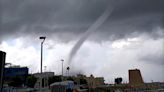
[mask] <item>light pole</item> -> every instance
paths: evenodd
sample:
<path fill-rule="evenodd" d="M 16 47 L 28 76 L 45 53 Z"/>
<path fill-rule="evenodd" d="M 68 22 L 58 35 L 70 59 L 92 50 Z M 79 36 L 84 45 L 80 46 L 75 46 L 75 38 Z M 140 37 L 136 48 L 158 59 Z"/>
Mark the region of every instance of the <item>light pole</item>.
<path fill-rule="evenodd" d="M 64 60 L 62 59 L 61 58 L 62 64 L 62 82 L 63 80 L 63 64 Z"/>
<path fill-rule="evenodd" d="M 41 45 L 41 68 L 40 66 L 41 70 L 39 71 L 41 71 L 41 75 L 40 84 L 40 92 L 42 91 L 42 66 L 43 54 L 43 44 L 46 38 L 47 37 L 42 36 L 38 38 L 42 40 Z"/>
<path fill-rule="evenodd" d="M 42 37 L 44 36 L 38 38 L 41 39 L 42 39 L 41 46 L 41 75 L 42 73 L 42 66 L 43 54 L 43 44 L 46 38 L 47 37 Z"/>

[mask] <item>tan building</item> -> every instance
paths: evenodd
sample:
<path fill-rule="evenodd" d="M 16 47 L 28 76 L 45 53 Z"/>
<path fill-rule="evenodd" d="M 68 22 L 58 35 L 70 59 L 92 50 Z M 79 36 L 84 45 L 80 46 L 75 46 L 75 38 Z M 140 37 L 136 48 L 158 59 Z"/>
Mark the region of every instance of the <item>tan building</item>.
<path fill-rule="evenodd" d="M 76 75 L 78 76 L 74 78 L 75 82 L 76 80 L 78 84 L 80 81 L 80 79 L 85 79 L 87 82 L 89 88 L 96 88 L 96 87 L 104 85 L 104 78 L 102 77 L 95 77 L 92 75 L 88 77 L 84 75 L 78 74 L 80 75 Z"/>
<path fill-rule="evenodd" d="M 96 76 L 95 81 L 96 86 L 104 85 L 104 78 L 102 77 L 97 77 Z"/>

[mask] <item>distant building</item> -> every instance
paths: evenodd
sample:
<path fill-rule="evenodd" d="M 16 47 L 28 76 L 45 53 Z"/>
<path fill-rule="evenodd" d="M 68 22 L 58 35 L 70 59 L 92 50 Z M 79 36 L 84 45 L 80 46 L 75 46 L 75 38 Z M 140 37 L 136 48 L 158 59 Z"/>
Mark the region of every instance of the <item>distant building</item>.
<path fill-rule="evenodd" d="M 96 86 L 100 86 L 106 84 L 104 82 L 104 78 L 102 77 L 96 77 L 95 80 L 95 84 Z"/>
<path fill-rule="evenodd" d="M 97 77 L 93 78 L 95 77 L 91 75 L 92 76 L 84 78 L 87 80 L 87 81 L 89 88 L 93 88 L 104 85 L 104 78 L 102 77 Z"/>
<path fill-rule="evenodd" d="M 48 87 L 48 78 L 54 76 L 54 72 L 44 72 L 41 74 L 42 73 L 37 73 L 33 74 L 37 79 L 38 77 L 38 79 L 34 87 L 35 88 L 40 89 L 40 87 L 45 88 L 43 87 Z M 41 87 L 41 85 L 42 85 L 42 86 Z"/>
<path fill-rule="evenodd" d="M 137 86 L 135 85 L 140 85 L 144 84 L 142 77 L 142 76 L 139 69 L 132 69 L 134 70 L 129 70 L 129 84 L 132 85 Z"/>
<path fill-rule="evenodd" d="M 129 81 L 128 85 L 127 83 L 123 84 L 125 83 L 112 84 L 108 85 L 95 86 L 95 82 L 93 82 L 94 78 L 93 76 L 88 77 L 89 79 L 87 81 L 90 87 L 89 88 L 89 92 L 164 92 L 164 83 L 162 82 L 158 82 L 144 83 L 144 81 L 143 81 L 141 73 L 139 69 L 132 69 L 130 70 L 129 71 Z"/>
<path fill-rule="evenodd" d="M 92 75 L 88 77 L 84 75 L 78 74 L 77 77 L 74 78 L 74 79 L 78 84 L 80 80 L 81 79 L 85 79 L 87 82 L 87 84 L 89 88 L 93 88 L 104 85 L 104 78 L 102 77 L 95 77 Z"/>

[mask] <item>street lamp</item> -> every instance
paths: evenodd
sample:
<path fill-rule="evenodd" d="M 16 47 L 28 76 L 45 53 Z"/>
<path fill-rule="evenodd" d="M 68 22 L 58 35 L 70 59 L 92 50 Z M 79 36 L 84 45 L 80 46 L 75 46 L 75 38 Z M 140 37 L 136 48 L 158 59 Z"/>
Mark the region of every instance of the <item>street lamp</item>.
<path fill-rule="evenodd" d="M 38 38 L 42 40 L 41 45 L 41 75 L 42 73 L 42 66 L 43 54 L 43 44 L 46 38 L 47 37 L 43 36 Z"/>
<path fill-rule="evenodd" d="M 62 82 L 63 80 L 63 64 L 64 60 L 62 59 L 61 58 L 62 64 Z"/>

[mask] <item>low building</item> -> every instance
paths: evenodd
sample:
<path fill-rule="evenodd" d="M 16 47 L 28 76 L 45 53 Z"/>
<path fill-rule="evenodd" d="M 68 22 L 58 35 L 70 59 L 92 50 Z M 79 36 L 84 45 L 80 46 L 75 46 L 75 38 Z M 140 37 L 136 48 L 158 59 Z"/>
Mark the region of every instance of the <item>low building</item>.
<path fill-rule="evenodd" d="M 104 78 L 102 77 L 95 77 L 92 75 L 89 77 L 85 77 L 86 81 L 87 79 L 88 86 L 89 88 L 93 88 L 104 85 Z"/>
<path fill-rule="evenodd" d="M 27 76 L 28 74 L 28 68 L 27 67 L 13 66 L 11 67 L 9 67 L 5 68 L 5 71 L 4 76 L 7 77 L 20 76 Z"/>
<path fill-rule="evenodd" d="M 48 87 L 48 78 L 54 76 L 54 72 L 44 72 L 41 74 L 42 73 L 37 73 L 33 74 L 37 79 L 38 77 L 38 79 L 34 87 L 34 88 L 39 89 L 41 88 Z M 42 85 L 42 86 L 41 87 L 41 85 Z"/>
<path fill-rule="evenodd" d="M 11 78 L 18 77 L 21 79 L 22 82 L 23 80 L 24 84 L 28 75 L 28 70 L 30 70 L 26 67 L 15 66 L 11 66 L 9 67 L 5 67 L 4 71 L 4 75 L 5 83 L 7 83 L 11 81 L 13 79 Z"/>
<path fill-rule="evenodd" d="M 82 79 L 86 80 L 87 84 L 89 88 L 93 88 L 104 85 L 104 78 L 102 77 L 95 77 L 92 75 L 91 75 L 88 77 L 84 75 L 78 74 L 77 77 L 72 78 L 79 84 L 80 84 L 80 80 Z"/>
<path fill-rule="evenodd" d="M 102 77 L 96 77 L 95 80 L 95 84 L 96 86 L 100 86 L 106 84 L 104 82 L 104 78 Z"/>

